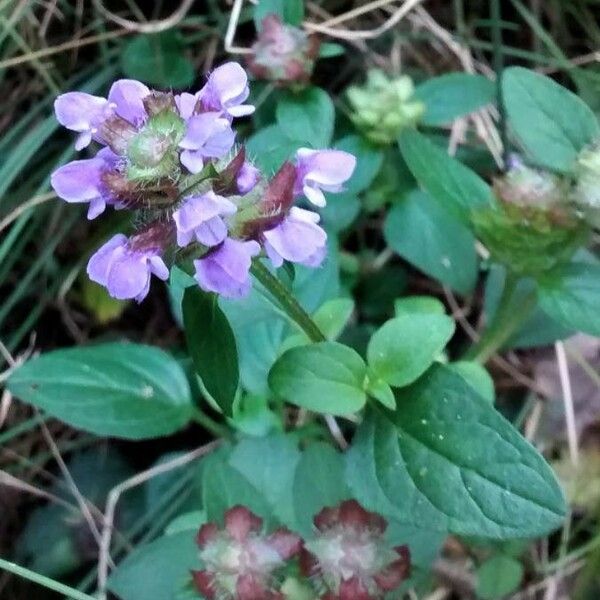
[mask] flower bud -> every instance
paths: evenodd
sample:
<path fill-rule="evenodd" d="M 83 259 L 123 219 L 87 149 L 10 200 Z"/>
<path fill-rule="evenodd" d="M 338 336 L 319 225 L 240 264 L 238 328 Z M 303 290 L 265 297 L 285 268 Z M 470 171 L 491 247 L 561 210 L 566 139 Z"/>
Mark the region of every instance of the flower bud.
<path fill-rule="evenodd" d="M 367 75 L 367 82 L 363 87 L 351 86 L 347 91 L 347 97 L 353 110 L 351 118 L 358 128 L 362 130 L 370 140 L 380 144 L 389 144 L 395 141 L 399 133 L 403 128 L 410 127 L 419 121 L 425 110 L 424 104 L 417 100 L 413 99 L 414 87 L 412 80 L 407 76 L 401 76 L 395 79 L 390 79 L 382 70 L 371 70 Z"/>
<path fill-rule="evenodd" d="M 292 83 L 305 83 L 309 81 L 319 49 L 319 39 L 314 35 L 308 35 L 301 29 L 283 23 L 277 15 L 271 14 L 263 19 L 257 40 L 252 47 L 252 53 L 248 60 L 248 68 L 256 78 L 269 80 L 281 85 Z"/>
<path fill-rule="evenodd" d="M 556 207 L 565 202 L 568 194 L 565 183 L 556 176 L 549 172 L 531 168 L 525 165 L 518 156 L 513 155 L 509 159 L 509 170 L 501 177 L 494 178 L 494 191 L 499 200 L 503 202 L 524 206 L 544 208 Z"/>
<path fill-rule="evenodd" d="M 324 509 L 313 519 L 319 534 L 311 541 L 306 543 L 301 556 L 301 566 L 305 575 L 309 576 L 324 593 L 321 597 L 328 600 L 374 600 L 382 598 L 384 594 L 397 589 L 410 572 L 410 556 L 407 546 L 392 547 L 383 539 L 387 524 L 380 515 L 366 511 L 356 500 L 348 500 L 335 507 Z"/>

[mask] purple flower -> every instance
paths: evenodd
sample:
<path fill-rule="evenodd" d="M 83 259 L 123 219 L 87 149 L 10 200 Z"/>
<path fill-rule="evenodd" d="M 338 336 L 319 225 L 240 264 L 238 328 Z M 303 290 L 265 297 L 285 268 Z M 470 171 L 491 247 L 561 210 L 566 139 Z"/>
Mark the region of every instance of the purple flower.
<path fill-rule="evenodd" d="M 251 191 L 259 181 L 261 174 L 259 169 L 255 167 L 252 163 L 245 161 L 236 176 L 236 183 L 238 191 L 241 195 L 244 195 Z"/>
<path fill-rule="evenodd" d="M 326 200 L 322 190 L 329 192 L 339 192 L 343 190 L 342 184 L 351 177 L 356 165 L 356 159 L 353 155 L 343 151 L 335 150 L 314 150 L 306 148 L 301 148 L 297 151 L 296 160 L 296 180 L 294 188 L 295 195 L 304 194 L 309 201 L 315 205 L 322 207 L 326 205 Z"/>
<path fill-rule="evenodd" d="M 260 245 L 255 241 L 243 241 L 227 238 L 221 245 L 212 250 L 201 259 L 194 261 L 196 272 L 195 276 L 201 288 L 206 291 L 218 293 L 229 298 L 239 298 L 244 296 L 250 291 L 251 283 L 249 273 L 252 258 L 260 253 Z"/>
<path fill-rule="evenodd" d="M 108 97 L 108 101 L 114 108 L 115 113 L 120 117 L 137 127 L 141 126 L 148 116 L 143 102 L 144 98 L 151 93 L 149 88 L 136 80 L 123 79 L 117 81 L 111 86 Z"/>
<path fill-rule="evenodd" d="M 181 163 L 192 173 L 200 172 L 204 165 L 204 158 L 219 158 L 224 156 L 232 147 L 235 139 L 235 135 L 228 120 L 220 117 L 217 112 L 192 115 L 187 121 L 187 126 L 185 135 L 179 144 L 183 151 L 180 156 Z"/>
<path fill-rule="evenodd" d="M 254 112 L 254 106 L 242 104 L 250 96 L 246 71 L 236 62 L 228 62 L 215 69 L 210 75 L 206 84 L 199 92 L 201 111 L 206 112 L 215 112 L 223 113 L 229 118 L 245 116 Z"/>
<path fill-rule="evenodd" d="M 90 203 L 87 215 L 88 219 L 93 219 L 104 212 L 107 204 L 118 204 L 108 190 L 103 181 L 104 173 L 115 170 L 119 159 L 109 148 L 103 148 L 94 158 L 90 159 L 73 161 L 57 169 L 51 176 L 51 185 L 58 196 L 69 203 Z"/>
<path fill-rule="evenodd" d="M 223 197 L 210 191 L 202 195 L 189 197 L 183 205 L 174 212 L 173 216 L 177 229 L 177 242 L 180 247 L 184 247 L 191 243 L 194 238 L 205 246 L 214 246 L 222 242 L 227 236 L 227 227 L 221 216 L 234 214 L 237 209 L 235 204 Z"/>
<path fill-rule="evenodd" d="M 197 103 L 198 99 L 198 93 L 192 94 L 187 92 L 183 92 L 182 94 L 175 96 L 175 103 L 177 107 L 179 114 L 182 119 L 187 120 L 193 115 L 196 108 Z"/>
<path fill-rule="evenodd" d="M 78 151 L 88 146 L 93 138 L 101 141 L 98 137 L 98 129 L 104 120 L 112 114 L 112 107 L 107 99 L 82 92 L 68 92 L 57 97 L 54 103 L 56 117 L 60 124 L 68 129 L 80 133 L 74 145 Z"/>
<path fill-rule="evenodd" d="M 277 268 L 283 264 L 284 259 L 290 261 L 313 267 L 318 266 L 322 261 L 326 253 L 327 233 L 317 224 L 320 219 L 319 215 L 313 212 L 296 207 L 292 207 L 288 215 L 279 224 L 263 233 L 265 249 L 273 265 Z"/>
<path fill-rule="evenodd" d="M 136 238 L 128 239 L 124 234 L 117 234 L 100 248 L 96 252 L 88 261 L 87 272 L 90 279 L 106 287 L 111 296 L 118 299 L 134 299 L 140 303 L 149 292 L 151 273 L 163 280 L 168 279 L 169 273 L 168 269 L 161 257 L 159 247 L 137 247 Z"/>

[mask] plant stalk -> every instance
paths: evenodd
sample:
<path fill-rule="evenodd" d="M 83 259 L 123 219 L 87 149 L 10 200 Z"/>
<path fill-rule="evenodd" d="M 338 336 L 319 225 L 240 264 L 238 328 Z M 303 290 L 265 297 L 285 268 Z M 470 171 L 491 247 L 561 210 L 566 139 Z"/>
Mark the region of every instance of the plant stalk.
<path fill-rule="evenodd" d="M 517 307 L 514 302 L 514 297 L 520 278 L 508 271 L 496 312 L 490 324 L 484 331 L 479 340 L 465 354 L 465 360 L 475 361 L 484 364 L 502 347 L 526 320 L 535 304 L 535 292 L 528 295 Z"/>
<path fill-rule="evenodd" d="M 252 262 L 251 271 L 253 275 L 266 289 L 290 318 L 294 321 L 309 338 L 313 342 L 317 342 L 326 341 L 326 338 L 314 321 L 284 285 L 259 261 L 256 260 Z"/>
<path fill-rule="evenodd" d="M 0 558 L 0 568 L 30 581 L 38 584 L 48 589 L 65 595 L 72 600 L 97 600 L 94 597 L 47 577 L 16 564 Z"/>

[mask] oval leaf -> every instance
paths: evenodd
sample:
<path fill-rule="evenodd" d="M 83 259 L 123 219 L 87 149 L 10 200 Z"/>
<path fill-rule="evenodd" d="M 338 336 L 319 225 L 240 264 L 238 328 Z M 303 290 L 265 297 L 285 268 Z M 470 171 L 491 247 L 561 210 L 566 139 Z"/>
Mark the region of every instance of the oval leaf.
<path fill-rule="evenodd" d="M 418 524 L 427 523 L 431 527 L 461 535 L 471 535 L 501 539 L 542 536 L 558 527 L 564 518 L 565 504 L 562 492 L 551 469 L 533 447 L 459 376 L 441 366 L 431 370 L 415 384 L 395 394 L 399 410 L 371 413 L 358 430 L 348 457 L 347 477 L 357 499 L 370 509 L 408 523 Z"/>
<path fill-rule="evenodd" d="M 335 113 L 333 103 L 326 91 L 316 87 L 311 87 L 298 92 L 284 92 L 277 105 L 276 114 L 277 123 L 281 129 L 290 139 L 299 141 L 314 148 L 321 148 L 326 147 L 330 144 L 333 131 Z"/>
<path fill-rule="evenodd" d="M 472 209 L 492 204 L 493 200 L 491 191 L 488 185 L 475 173 L 455 159 L 448 155 L 445 150 L 435 144 L 425 136 L 414 130 L 404 130 L 399 139 L 399 145 L 403 156 L 410 170 L 421 186 L 437 201 L 467 225 L 471 222 L 469 215 Z"/>
<path fill-rule="evenodd" d="M 239 382 L 239 374 L 238 357 L 235 337 L 227 318 L 218 305 L 216 295 L 205 293 L 197 287 L 190 287 L 185 290 L 182 306 L 185 332 L 189 350 L 196 371 L 200 377 L 205 388 L 226 415 L 232 415 L 232 408 Z"/>
<path fill-rule="evenodd" d="M 368 345 L 367 356 L 369 367 L 374 374 L 393 386 L 400 387 L 412 383 L 428 369 L 438 357 L 453 334 L 455 329 L 454 321 L 446 315 L 421 313 L 419 314 L 405 314 L 390 320 L 374 333 Z"/>
<path fill-rule="evenodd" d="M 192 409 L 190 389 L 184 372 L 175 359 L 165 352 L 149 346 L 123 343 L 115 343 L 79 348 L 73 348 L 51 352 L 29 361 L 12 374 L 8 381 L 8 387 L 12 394 L 72 426 L 97 434 L 132 439 L 142 439 L 166 435 L 175 432 L 188 422 Z"/>
<path fill-rule="evenodd" d="M 538 164 L 554 170 L 567 171 L 571 169 L 578 153 L 587 144 L 594 140 L 600 133 L 596 117 L 589 107 L 574 94 L 547 77 L 521 67 L 513 67 L 505 70 L 502 82 L 503 97 L 506 110 L 511 126 L 529 156 Z"/>
<path fill-rule="evenodd" d="M 433 126 L 446 124 L 457 118 L 468 114 L 486 105 L 494 100 L 495 92 L 495 84 L 484 76 L 460 72 L 455 72 L 428 79 L 417 87 L 414 95 L 425 104 L 426 110 L 422 120 L 423 124 Z"/>
<path fill-rule="evenodd" d="M 363 360 L 354 350 L 336 342 L 323 342 L 305 346 L 296 347 L 285 352 L 272 367 L 269 376 L 269 385 L 274 393 L 289 402 L 316 412 L 340 415 L 348 415 L 361 409 L 365 405 L 366 397 L 363 387 L 366 371 L 366 366 Z"/>

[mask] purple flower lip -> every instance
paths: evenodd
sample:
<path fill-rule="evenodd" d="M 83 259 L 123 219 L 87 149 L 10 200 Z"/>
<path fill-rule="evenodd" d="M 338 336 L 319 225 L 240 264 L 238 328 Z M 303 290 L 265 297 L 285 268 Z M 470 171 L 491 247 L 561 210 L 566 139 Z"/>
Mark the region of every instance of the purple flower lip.
<path fill-rule="evenodd" d="M 245 296 L 249 293 L 251 285 L 249 272 L 252 258 L 258 255 L 260 251 L 260 245 L 255 241 L 242 241 L 230 238 L 226 238 L 221 244 L 210 251 L 202 258 L 194 261 L 196 272 L 195 277 L 200 287 L 205 291 L 217 293 L 228 298 L 240 298 Z"/>
<path fill-rule="evenodd" d="M 265 250 L 274 267 L 279 268 L 283 263 L 284 259 L 293 262 L 313 267 L 318 266 L 324 258 L 326 251 L 327 233 L 317 225 L 320 219 L 318 214 L 296 207 L 292 207 L 288 215 L 279 224 L 263 233 Z"/>
<path fill-rule="evenodd" d="M 116 199 L 112 197 L 103 182 L 104 174 L 116 169 L 118 158 L 110 149 L 105 148 L 99 152 L 95 158 L 75 161 L 70 162 L 54 171 L 51 176 L 51 185 L 58 196 L 67 202 L 74 203 L 89 203 L 88 219 L 94 219 L 104 211 L 107 204 L 117 204 Z"/>
<path fill-rule="evenodd" d="M 237 206 L 225 198 L 210 191 L 200 196 L 193 196 L 186 199 L 182 206 L 172 214 L 177 228 L 177 242 L 180 247 L 185 247 L 195 239 L 200 243 L 206 246 L 211 247 L 221 243 L 227 236 L 227 226 L 221 217 L 234 214 L 237 210 Z"/>
<path fill-rule="evenodd" d="M 160 256 L 160 248 L 156 247 L 141 248 L 136 246 L 135 237 L 130 240 L 122 234 L 117 234 L 107 242 L 91 257 L 87 267 L 87 273 L 91 280 L 107 288 L 110 295 L 117 299 L 134 299 L 139 303 L 147 296 L 150 286 L 150 280 L 152 274 L 163 280 L 168 279 L 169 270 Z"/>
<path fill-rule="evenodd" d="M 250 105 L 243 104 L 249 95 L 248 79 L 245 71 L 238 63 L 228 62 L 215 69 L 210 75 L 207 82 L 198 94 L 198 101 L 202 112 L 210 112 L 215 111 L 221 113 L 230 119 L 250 115 L 256 109 Z"/>
<path fill-rule="evenodd" d="M 352 177 L 356 164 L 356 158 L 351 154 L 338 150 L 315 150 L 301 147 L 297 152 L 297 159 L 296 164 L 297 174 L 294 192 L 297 196 L 304 194 L 311 203 L 317 206 L 322 207 L 326 205 L 326 200 L 322 190 L 335 193 L 343 190 L 342 184 Z"/>

